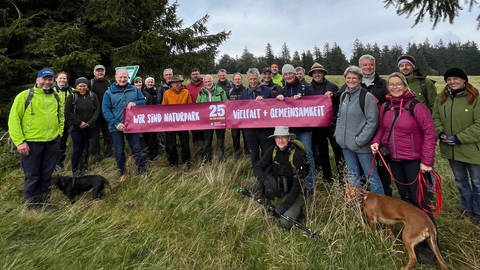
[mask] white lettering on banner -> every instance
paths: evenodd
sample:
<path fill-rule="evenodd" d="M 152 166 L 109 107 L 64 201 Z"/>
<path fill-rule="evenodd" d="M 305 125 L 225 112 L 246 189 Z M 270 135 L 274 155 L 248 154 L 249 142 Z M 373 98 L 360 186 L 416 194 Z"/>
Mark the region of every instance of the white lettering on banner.
<path fill-rule="evenodd" d="M 171 112 L 173 113 L 164 113 L 163 119 L 164 117 L 164 122 L 189 122 L 200 121 L 199 112 L 181 112 L 179 113 L 175 112 Z"/>
<path fill-rule="evenodd" d="M 274 108 L 270 109 L 270 117 L 273 118 L 289 118 L 312 117 L 317 117 L 324 116 L 325 114 L 325 105 L 320 105 L 322 106 L 308 107 L 296 107 L 278 108 Z"/>
<path fill-rule="evenodd" d="M 260 110 L 262 109 L 246 109 L 244 110 L 238 109 L 233 111 L 234 119 L 260 119 L 261 115 L 260 114 Z"/>
<path fill-rule="evenodd" d="M 155 113 L 157 114 L 147 114 L 147 123 L 160 123 L 162 120 L 162 115 L 159 113 Z"/>
<path fill-rule="evenodd" d="M 143 114 L 136 114 L 138 115 L 134 115 L 133 120 L 134 123 L 137 124 L 144 124 L 145 122 L 145 115 Z"/>

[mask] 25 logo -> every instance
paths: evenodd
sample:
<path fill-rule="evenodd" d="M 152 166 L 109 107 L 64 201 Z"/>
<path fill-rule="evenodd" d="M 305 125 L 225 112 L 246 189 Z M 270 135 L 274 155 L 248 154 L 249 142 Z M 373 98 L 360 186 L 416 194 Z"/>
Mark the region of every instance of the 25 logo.
<path fill-rule="evenodd" d="M 212 118 L 225 117 L 225 105 L 223 104 L 219 104 L 217 105 L 213 104 L 209 106 L 210 112 L 209 117 Z"/>

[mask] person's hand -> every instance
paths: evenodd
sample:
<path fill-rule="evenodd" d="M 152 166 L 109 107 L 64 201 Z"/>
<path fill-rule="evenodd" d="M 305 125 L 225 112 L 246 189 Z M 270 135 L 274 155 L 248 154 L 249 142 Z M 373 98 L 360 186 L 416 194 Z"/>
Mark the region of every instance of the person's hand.
<path fill-rule="evenodd" d="M 21 155 L 25 155 L 25 156 L 29 155 L 29 152 L 30 150 L 27 142 L 24 142 L 22 143 L 17 146 L 17 150 Z"/>
<path fill-rule="evenodd" d="M 136 106 L 136 103 L 132 102 L 129 102 L 127 105 L 127 109 L 129 109 L 129 111 L 132 107 Z"/>
<path fill-rule="evenodd" d="M 285 99 L 283 95 L 281 94 L 280 94 L 276 96 L 276 99 L 279 100 L 283 101 Z"/>
<path fill-rule="evenodd" d="M 263 97 L 262 96 L 258 96 L 254 99 L 257 100 L 263 100 Z"/>
<path fill-rule="evenodd" d="M 293 99 L 300 99 L 302 96 L 302 94 L 297 94 L 293 96 Z"/>
<path fill-rule="evenodd" d="M 123 123 L 119 123 L 116 127 L 116 129 L 123 132 L 125 129 L 125 125 Z"/>
<path fill-rule="evenodd" d="M 373 143 L 372 145 L 371 143 L 371 147 L 370 145 L 372 153 L 375 154 L 378 152 L 379 148 L 379 144 L 377 143 Z"/>
<path fill-rule="evenodd" d="M 450 145 L 455 145 L 460 143 L 457 136 L 455 135 L 452 135 L 448 136 L 444 142 Z"/>
<path fill-rule="evenodd" d="M 333 92 L 332 91 L 328 91 L 323 95 L 329 96 L 327 97 L 332 97 L 333 96 Z"/>
<path fill-rule="evenodd" d="M 80 125 L 80 128 L 83 128 L 81 129 L 89 127 L 89 124 L 85 122 L 82 121 Z"/>
<path fill-rule="evenodd" d="M 432 171 L 432 167 L 430 166 L 428 166 L 422 163 L 420 163 L 420 169 L 422 173 L 424 173 Z"/>

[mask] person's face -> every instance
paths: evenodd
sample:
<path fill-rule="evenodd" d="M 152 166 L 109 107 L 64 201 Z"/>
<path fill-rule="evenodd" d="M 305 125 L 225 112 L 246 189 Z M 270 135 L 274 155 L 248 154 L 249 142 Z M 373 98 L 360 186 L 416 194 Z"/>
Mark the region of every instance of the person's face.
<path fill-rule="evenodd" d="M 106 73 L 105 74 L 105 70 L 100 68 L 101 69 L 96 69 L 94 72 L 94 76 L 96 79 L 100 79 L 104 78 Z"/>
<path fill-rule="evenodd" d="M 153 88 L 154 86 L 154 81 L 150 79 L 151 80 L 147 80 L 146 83 L 145 82 L 147 88 Z"/>
<path fill-rule="evenodd" d="M 195 71 L 191 73 L 191 80 L 193 81 L 197 81 L 200 75 L 201 74 L 197 71 Z"/>
<path fill-rule="evenodd" d="M 83 83 L 79 83 L 75 88 L 76 91 L 80 93 L 80 95 L 85 95 L 87 91 L 87 84 Z"/>
<path fill-rule="evenodd" d="M 408 76 L 412 74 L 414 69 L 412 65 L 410 63 L 404 62 L 399 65 L 399 70 L 404 76 Z"/>
<path fill-rule="evenodd" d="M 47 90 L 51 89 L 51 88 L 53 84 L 53 78 L 52 76 L 48 76 L 46 77 L 42 77 L 36 78 L 36 85 L 37 87 L 42 89 Z"/>
<path fill-rule="evenodd" d="M 240 75 L 235 75 L 233 78 L 233 82 L 234 86 L 238 86 L 237 87 L 241 85 L 242 83 L 242 79 Z"/>
<path fill-rule="evenodd" d="M 350 72 L 346 73 L 345 82 L 348 88 L 352 89 L 356 87 L 360 84 L 360 78 L 357 74 Z"/>
<path fill-rule="evenodd" d="M 465 87 L 466 80 L 463 79 L 458 77 L 448 77 L 446 82 L 449 88 L 450 88 L 453 90 L 457 90 L 461 89 Z"/>
<path fill-rule="evenodd" d="M 272 73 L 277 74 L 279 70 L 278 69 L 278 65 L 274 64 L 272 64 L 271 67 Z"/>
<path fill-rule="evenodd" d="M 285 74 L 283 74 L 284 79 L 286 83 L 292 83 L 294 82 L 296 78 L 296 74 L 293 72 L 289 72 Z"/>
<path fill-rule="evenodd" d="M 254 87 L 258 86 L 259 80 L 258 76 L 254 75 L 248 75 L 248 78 L 249 86 Z"/>
<path fill-rule="evenodd" d="M 134 82 L 135 87 L 141 90 L 143 85 L 143 82 L 138 80 Z"/>
<path fill-rule="evenodd" d="M 288 143 L 290 140 L 290 136 L 275 136 L 275 142 L 277 146 L 280 150 L 284 150 L 288 145 Z"/>
<path fill-rule="evenodd" d="M 388 84 L 388 89 L 390 94 L 394 97 L 398 97 L 402 96 L 407 89 L 405 85 L 401 79 L 397 77 L 393 77 L 389 79 Z"/>
<path fill-rule="evenodd" d="M 163 76 L 166 83 L 169 83 L 171 80 L 173 76 L 173 72 L 169 70 L 167 70 L 163 72 Z"/>
<path fill-rule="evenodd" d="M 306 74 L 302 71 L 297 71 L 296 74 L 297 79 L 300 81 L 302 81 L 304 79 L 305 75 Z"/>
<path fill-rule="evenodd" d="M 216 75 L 218 76 L 218 80 L 221 81 L 225 81 L 226 79 L 226 73 L 224 72 L 220 72 Z"/>
<path fill-rule="evenodd" d="M 122 87 L 128 84 L 128 80 L 129 80 L 127 71 L 125 70 L 121 70 L 116 73 L 115 78 L 117 84 Z"/>
<path fill-rule="evenodd" d="M 210 90 L 211 89 L 213 85 L 213 81 L 211 77 L 212 76 L 205 76 L 203 80 L 203 83 L 206 88 Z"/>
<path fill-rule="evenodd" d="M 171 82 L 171 86 L 174 91 L 178 93 L 178 91 L 179 93 L 182 89 L 181 85 L 182 86 L 181 82 Z"/>
<path fill-rule="evenodd" d="M 58 84 L 61 87 L 65 86 L 67 82 L 67 78 L 66 74 L 62 73 L 59 73 L 56 79 L 57 86 Z"/>
<path fill-rule="evenodd" d="M 369 59 L 363 59 L 360 63 L 360 67 L 362 71 L 363 74 L 368 76 L 373 74 L 375 71 L 375 64 L 373 60 Z"/>
<path fill-rule="evenodd" d="M 325 75 L 323 71 L 317 70 L 316 70 L 312 72 L 312 79 L 317 82 L 321 82 L 323 80 L 324 76 Z"/>
<path fill-rule="evenodd" d="M 262 78 L 264 82 L 270 82 L 272 79 L 272 74 L 269 72 L 265 72 L 262 74 Z"/>

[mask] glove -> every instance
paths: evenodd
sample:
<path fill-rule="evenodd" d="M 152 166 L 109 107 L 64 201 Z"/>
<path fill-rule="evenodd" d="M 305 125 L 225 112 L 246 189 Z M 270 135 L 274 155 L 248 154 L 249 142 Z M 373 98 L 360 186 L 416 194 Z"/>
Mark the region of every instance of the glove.
<path fill-rule="evenodd" d="M 460 144 L 460 141 L 459 141 L 457 136 L 455 135 L 451 135 L 447 137 L 446 142 L 447 144 L 452 145 Z"/>

